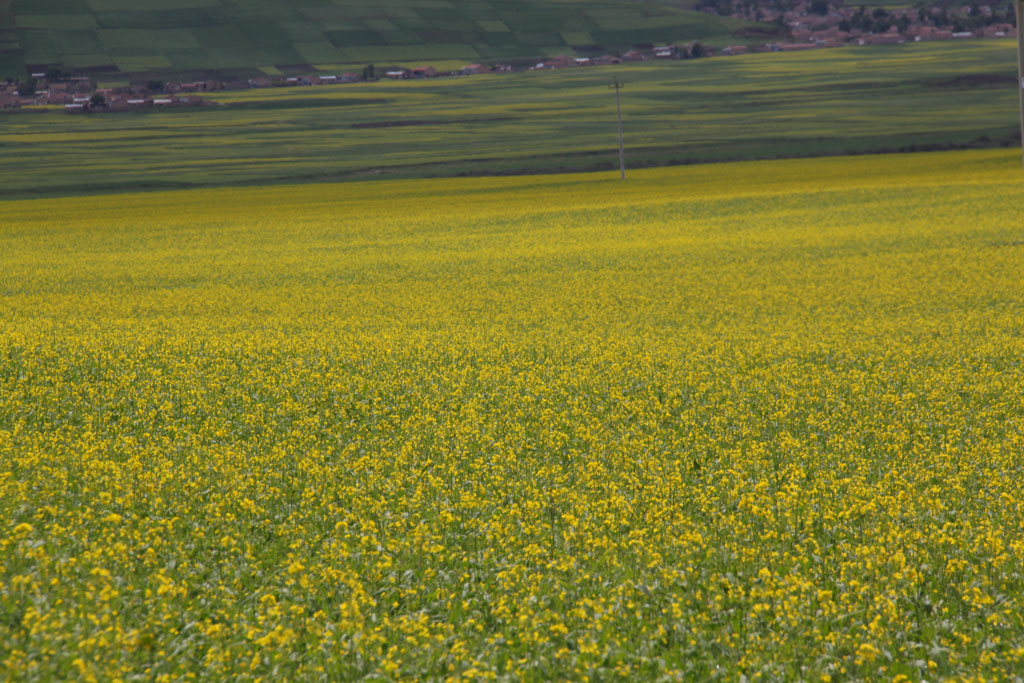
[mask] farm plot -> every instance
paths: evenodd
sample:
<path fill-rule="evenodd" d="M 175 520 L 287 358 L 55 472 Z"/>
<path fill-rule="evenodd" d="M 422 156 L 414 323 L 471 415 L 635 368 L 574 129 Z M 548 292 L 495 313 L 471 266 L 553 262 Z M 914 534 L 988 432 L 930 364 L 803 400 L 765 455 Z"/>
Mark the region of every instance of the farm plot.
<path fill-rule="evenodd" d="M 407 181 L 135 194 L 0 203 L 0 666 L 15 679 L 301 678 L 738 679 L 1009 677 L 1024 665 L 1024 470 L 1024 329 L 1024 243 L 1018 155 L 1010 150 L 719 165 L 634 172 L 627 183 L 597 175 Z"/>
<path fill-rule="evenodd" d="M 190 75 L 232 78 L 256 75 L 261 65 L 299 72 L 313 70 L 317 65 L 345 64 L 352 68 L 371 62 L 470 60 L 527 60 L 550 54 L 575 54 L 574 44 L 611 52 L 627 48 L 634 42 L 702 40 L 712 45 L 746 41 L 740 30 L 757 25 L 672 6 L 640 5 L 622 0 L 593 1 L 583 13 L 573 0 L 531 0 L 509 4 L 492 0 L 414 3 L 405 2 L 359 3 L 304 0 L 288 3 L 267 3 L 260 0 L 16 0 L 12 3 L 14 38 L 10 48 L 15 58 L 0 61 L 0 77 L 25 77 L 25 67 L 107 68 L 103 71 L 139 79 Z M 96 56 L 84 61 L 79 55 L 105 54 L 101 50 L 76 48 L 70 43 L 103 41 L 105 34 L 127 31 L 138 35 L 130 40 L 132 53 L 109 54 L 117 59 L 100 63 Z M 169 45 L 159 37 L 169 31 L 177 31 L 183 40 Z M 600 28 L 599 45 L 588 31 Z"/>

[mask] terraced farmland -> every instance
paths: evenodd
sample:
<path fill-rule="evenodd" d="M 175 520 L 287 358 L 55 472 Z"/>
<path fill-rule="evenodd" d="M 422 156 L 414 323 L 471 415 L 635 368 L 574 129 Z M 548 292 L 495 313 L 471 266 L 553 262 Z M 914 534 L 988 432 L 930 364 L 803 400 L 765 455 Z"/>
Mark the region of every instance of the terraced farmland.
<path fill-rule="evenodd" d="M 627 66 L 324 87 L 262 89 L 212 95 L 219 107 L 72 117 L 62 111 L 0 116 L 3 157 L 0 179 L 7 197 L 102 190 L 471 174 L 475 175 L 613 169 L 617 164 L 614 94 L 607 88 L 614 76 L 625 82 L 623 105 L 628 164 L 635 166 L 972 145 L 1018 144 L 1015 46 L 1012 40 L 821 50 L 814 54 L 784 53 Z"/>
<path fill-rule="evenodd" d="M 262 73 L 342 69 L 372 63 L 509 61 L 625 48 L 635 43 L 701 40 L 713 45 L 742 41 L 737 32 L 754 24 L 681 9 L 668 3 L 637 3 L 624 0 L 604 0 L 582 3 L 572 0 L 530 0 L 512 3 L 495 0 L 384 0 L 377 2 L 298 0 L 290 3 L 253 0 L 16 0 L 0 3 L 0 27 L 0 76 L 23 77 L 27 71 L 55 67 L 95 73 L 109 79 L 160 77 L 171 73 L 188 76 L 250 76 Z"/>

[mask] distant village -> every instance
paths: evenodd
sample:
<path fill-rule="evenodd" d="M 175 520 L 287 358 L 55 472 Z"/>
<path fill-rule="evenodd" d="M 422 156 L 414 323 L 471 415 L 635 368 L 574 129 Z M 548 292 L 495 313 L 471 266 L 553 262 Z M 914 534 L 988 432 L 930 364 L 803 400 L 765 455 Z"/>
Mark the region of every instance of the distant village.
<path fill-rule="evenodd" d="M 0 82 L 0 110 L 61 106 L 70 114 L 117 112 L 156 108 L 194 107 L 211 104 L 198 93 L 257 88 L 335 85 L 390 79 L 396 80 L 470 76 L 476 74 L 599 66 L 641 61 L 724 57 L 749 53 L 820 49 L 850 45 L 876 45 L 912 42 L 1017 36 L 1013 6 L 967 5 L 951 10 L 945 8 L 871 9 L 830 4 L 827 0 L 775 0 L 767 5 L 749 0 L 701 0 L 698 7 L 704 11 L 768 24 L 769 29 L 752 29 L 747 38 L 764 37 L 765 43 L 749 42 L 715 49 L 697 42 L 663 45 L 638 45 L 619 54 L 601 54 L 600 46 L 573 46 L 577 54 L 595 53 L 591 56 L 562 56 L 527 65 L 495 64 L 469 64 L 453 71 L 439 71 L 428 65 L 412 68 L 367 66 L 359 73 L 260 76 L 244 80 L 171 82 L 153 80 L 119 88 L 96 88 L 88 75 L 64 73 L 57 68 L 35 73 L 23 81 Z"/>

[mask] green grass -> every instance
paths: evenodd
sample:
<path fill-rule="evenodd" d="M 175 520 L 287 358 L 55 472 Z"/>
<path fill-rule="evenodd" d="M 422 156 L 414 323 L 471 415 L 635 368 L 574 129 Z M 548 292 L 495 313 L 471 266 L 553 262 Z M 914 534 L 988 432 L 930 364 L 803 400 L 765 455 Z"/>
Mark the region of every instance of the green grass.
<path fill-rule="evenodd" d="M 297 89 L 266 89 L 213 94 L 217 107 L 73 117 L 59 111 L 30 116 L 0 116 L 4 161 L 0 168 L 0 184 L 8 197 L 140 188 L 191 187 L 351 179 L 606 170 L 617 166 L 615 100 L 608 86 L 614 76 L 627 84 L 622 94 L 627 164 L 632 167 L 742 159 L 824 155 L 907 149 L 1016 144 L 1017 108 L 1013 41 L 988 41 L 824 50 L 813 56 L 785 53 L 598 68 Z M 184 65 L 187 51 L 174 55 Z"/>
<path fill-rule="evenodd" d="M 82 68 L 81 55 L 130 48 L 132 60 L 115 59 L 116 67 L 126 76 L 141 81 L 153 77 L 172 78 L 176 73 L 201 71 L 211 77 L 231 78 L 257 75 L 261 66 L 313 69 L 312 64 L 414 61 L 421 63 L 455 59 L 528 60 L 554 53 L 573 54 L 573 46 L 598 44 L 608 52 L 620 51 L 635 43 L 700 40 L 713 44 L 743 42 L 734 33 L 753 24 L 668 5 L 635 3 L 628 0 L 600 0 L 582 5 L 571 0 L 527 0 L 511 3 L 500 0 L 453 0 L 449 2 L 365 2 L 306 0 L 279 3 L 256 0 L 18 0 L 10 5 L 10 36 L 4 39 L 4 49 L 16 55 L 0 60 L 0 77 L 24 77 L 26 70 L 44 67 Z M 202 54 L 183 60 L 181 50 L 202 49 Z"/>

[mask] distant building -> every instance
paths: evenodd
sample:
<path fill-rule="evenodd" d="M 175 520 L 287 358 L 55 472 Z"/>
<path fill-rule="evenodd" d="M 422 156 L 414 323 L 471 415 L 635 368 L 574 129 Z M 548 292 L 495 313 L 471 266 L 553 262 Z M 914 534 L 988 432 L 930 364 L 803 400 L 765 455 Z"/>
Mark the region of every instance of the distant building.
<path fill-rule="evenodd" d="M 574 65 L 575 63 L 574 58 L 567 55 L 561 55 L 559 56 L 544 62 L 544 68 L 566 68 Z"/>
<path fill-rule="evenodd" d="M 719 54 L 725 56 L 731 56 L 735 55 L 746 54 L 748 50 L 747 46 L 743 45 L 735 45 L 733 46 L 728 46 L 721 49 Z"/>

